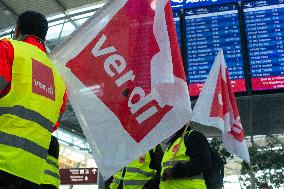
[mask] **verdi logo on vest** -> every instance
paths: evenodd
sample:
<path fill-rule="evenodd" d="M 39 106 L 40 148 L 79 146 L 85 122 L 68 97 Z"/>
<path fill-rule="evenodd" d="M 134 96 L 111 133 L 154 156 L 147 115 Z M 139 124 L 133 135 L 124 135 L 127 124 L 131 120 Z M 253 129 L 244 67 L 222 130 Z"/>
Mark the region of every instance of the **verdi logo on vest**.
<path fill-rule="evenodd" d="M 172 152 L 174 153 L 178 151 L 179 151 L 180 146 L 181 145 L 177 144 L 173 147 Z"/>
<path fill-rule="evenodd" d="M 139 163 L 145 163 L 146 155 L 139 157 Z"/>
<path fill-rule="evenodd" d="M 32 59 L 32 92 L 52 100 L 55 100 L 55 94 L 54 79 L 52 69 L 43 64 L 38 61 L 34 59 Z"/>
<path fill-rule="evenodd" d="M 112 19 L 108 24 L 88 45 L 81 53 L 67 63 L 66 65 L 78 79 L 96 95 L 117 117 L 128 134 L 138 143 L 152 130 L 173 107 L 169 105 L 161 103 L 156 98 L 154 91 L 151 91 L 151 62 L 154 56 L 160 51 L 157 42 L 153 33 L 153 25 L 155 13 L 149 5 L 147 1 L 128 1 L 126 5 L 117 13 L 115 19 Z M 147 17 L 143 14 L 137 14 L 137 10 L 147 13 Z M 92 89 L 98 85 L 100 86 L 100 92 Z M 113 29 L 120 26 L 123 22 L 123 29 Z M 131 31 L 130 38 L 127 31 Z"/>

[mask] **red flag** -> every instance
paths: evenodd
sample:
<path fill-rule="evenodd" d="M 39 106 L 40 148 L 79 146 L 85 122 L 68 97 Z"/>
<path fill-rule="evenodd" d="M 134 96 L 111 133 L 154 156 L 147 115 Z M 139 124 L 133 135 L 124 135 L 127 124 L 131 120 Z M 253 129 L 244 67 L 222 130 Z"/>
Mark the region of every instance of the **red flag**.
<path fill-rule="evenodd" d="M 242 158 L 248 162 L 250 161 L 244 133 L 235 97 L 233 92 L 229 75 L 222 50 L 220 50 L 217 56 L 206 81 L 199 97 L 194 108 L 192 121 L 199 123 L 206 126 L 212 126 L 217 128 L 221 130 L 223 134 L 222 136 L 225 148 L 230 152 L 237 155 Z"/>
<path fill-rule="evenodd" d="M 126 165 L 139 157 L 165 139 L 173 134 L 191 119 L 191 111 L 190 98 L 180 52 L 178 46 L 172 12 L 169 0 L 115 0 L 108 4 L 75 32 L 64 44 L 61 48 L 51 55 L 67 83 L 71 102 L 83 130 L 94 154 L 96 162 L 104 177 L 109 177 Z"/>

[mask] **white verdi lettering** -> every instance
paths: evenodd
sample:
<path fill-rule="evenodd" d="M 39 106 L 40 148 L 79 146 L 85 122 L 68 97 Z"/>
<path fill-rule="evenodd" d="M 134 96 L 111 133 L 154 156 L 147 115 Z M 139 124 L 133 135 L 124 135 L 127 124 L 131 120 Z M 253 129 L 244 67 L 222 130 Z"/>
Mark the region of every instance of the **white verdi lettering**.
<path fill-rule="evenodd" d="M 101 48 L 104 43 L 106 40 L 107 39 L 105 35 L 102 35 L 101 37 L 92 50 L 92 54 L 96 57 L 97 57 L 107 54 L 112 53 L 117 51 L 113 46 L 102 49 Z"/>
<path fill-rule="evenodd" d="M 129 108 L 131 108 L 132 115 L 133 114 L 134 114 L 141 108 L 147 104 L 152 101 L 151 94 L 150 94 L 146 96 L 145 97 L 145 93 L 144 90 L 140 87 L 135 87 L 131 94 L 129 98 L 128 103 Z M 139 97 L 139 101 L 135 103 L 131 102 L 133 101 L 133 97 L 135 96 L 138 95 Z"/>
<path fill-rule="evenodd" d="M 38 87 L 42 90 L 51 95 L 55 94 L 54 93 L 54 88 L 53 87 L 49 87 L 45 84 L 40 82 L 40 81 L 35 80 L 37 79 L 33 79 L 34 83 L 35 86 Z"/>
<path fill-rule="evenodd" d="M 134 73 L 133 75 L 133 70 L 128 71 L 126 74 L 125 74 L 116 80 L 115 82 L 118 87 L 122 86 L 124 84 L 128 81 L 134 81 L 135 77 Z"/>
<path fill-rule="evenodd" d="M 125 59 L 122 56 L 115 54 L 110 56 L 105 60 L 104 67 L 104 68 L 106 72 L 110 77 L 114 77 L 115 75 L 116 74 L 112 71 L 111 66 L 120 74 L 126 67 L 126 63 Z M 119 63 L 121 64 L 118 64 Z"/>
<path fill-rule="evenodd" d="M 106 35 L 102 35 L 98 42 L 97 42 L 92 50 L 92 54 L 96 57 L 102 56 L 104 55 L 108 55 L 104 62 L 104 69 L 107 75 L 112 78 L 117 75 L 120 77 L 115 77 L 115 83 L 117 87 L 121 87 L 128 82 L 134 82 L 135 76 L 133 70 L 129 69 L 127 71 L 127 63 L 124 57 L 114 52 L 117 52 L 116 47 L 112 46 L 102 49 L 102 47 L 107 39 Z M 138 112 L 142 112 L 137 115 L 136 114 L 135 118 L 140 125 L 142 123 L 160 111 L 165 105 L 161 106 L 151 93 L 146 96 L 144 89 L 140 87 L 135 87 L 132 91 L 128 100 L 128 107 L 133 115 Z M 138 94 L 139 100 L 134 103 L 134 96 L 137 96 Z M 143 111 L 138 111 L 142 109 L 143 107 Z"/>
<path fill-rule="evenodd" d="M 138 115 L 136 119 L 138 122 L 140 124 L 151 117 L 152 116 L 157 113 L 159 109 L 163 108 L 166 105 L 160 105 L 157 100 L 153 98 L 153 97 L 152 93 L 149 94 L 145 96 L 145 94 L 144 90 L 140 87 L 135 87 L 130 96 L 128 100 L 128 105 L 132 114 L 135 114 L 139 110 L 148 104 L 154 101 L 156 101 L 158 105 L 154 105 L 154 104 L 148 109 L 143 112 L 139 115 Z M 137 95 L 139 96 L 139 100 L 135 103 L 133 103 L 133 97 Z"/>

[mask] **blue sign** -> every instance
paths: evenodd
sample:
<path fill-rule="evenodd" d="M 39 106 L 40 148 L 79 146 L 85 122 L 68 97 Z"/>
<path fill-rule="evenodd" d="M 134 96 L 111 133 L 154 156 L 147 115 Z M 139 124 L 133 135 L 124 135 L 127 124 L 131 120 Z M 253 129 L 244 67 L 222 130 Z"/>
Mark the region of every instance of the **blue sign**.
<path fill-rule="evenodd" d="M 180 13 L 180 11 L 174 11 L 173 14 L 173 16 L 175 24 L 178 41 L 179 47 L 181 50 L 182 44 L 181 46 L 182 42 L 182 38 L 181 40 L 182 35 L 181 28 Z"/>
<path fill-rule="evenodd" d="M 221 4 L 233 2 L 237 2 L 241 0 L 171 0 L 171 5 L 174 10 L 180 9 L 184 9 L 188 8 L 197 7 L 208 6 Z"/>
<path fill-rule="evenodd" d="M 244 75 L 242 51 L 240 33 L 238 9 L 237 4 L 230 4 L 226 5 L 216 6 L 210 7 L 189 9 L 185 11 L 186 40 L 187 52 L 187 69 L 186 73 L 190 89 L 190 95 L 194 96 L 198 95 L 209 72 L 219 49 L 222 48 L 224 52 L 225 58 L 229 72 L 230 77 L 232 81 L 232 85 L 235 92 L 242 92 L 246 90 Z"/>
<path fill-rule="evenodd" d="M 250 1 L 243 4 L 245 16 L 246 33 L 247 35 L 248 45 L 250 64 L 251 78 L 252 86 L 253 90 L 260 90 L 275 89 L 284 88 L 284 0 L 259 0 L 257 1 Z"/>

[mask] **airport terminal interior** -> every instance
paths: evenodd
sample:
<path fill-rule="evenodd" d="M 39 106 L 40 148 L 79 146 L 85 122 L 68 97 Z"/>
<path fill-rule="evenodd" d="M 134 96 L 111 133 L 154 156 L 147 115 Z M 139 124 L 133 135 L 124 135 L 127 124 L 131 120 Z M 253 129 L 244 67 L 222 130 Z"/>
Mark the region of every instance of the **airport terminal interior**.
<path fill-rule="evenodd" d="M 223 48 L 238 105 L 243 127 L 245 131 L 247 143 L 251 145 L 252 138 L 259 145 L 266 143 L 266 136 L 276 136 L 279 140 L 279 148 L 283 149 L 284 141 L 284 40 L 284 2 L 280 0 L 270 0 L 262 1 L 256 0 L 244 1 L 224 0 L 217 4 L 203 4 L 187 8 L 185 3 L 180 6 L 181 1 L 173 0 L 172 3 L 175 25 L 190 92 L 192 107 L 194 107 L 201 88 L 217 53 L 216 49 Z M 0 0 L 0 38 L 10 38 L 10 32 L 14 28 L 18 15 L 27 10 L 35 10 L 45 15 L 50 23 L 46 41 L 47 50 L 49 54 L 74 31 L 107 4 L 107 0 Z M 78 168 L 86 172 L 95 172 L 97 167 L 89 145 L 69 101 L 59 129 L 54 134 L 59 140 L 61 146 L 59 162 L 60 169 Z M 241 189 L 239 180 L 241 172 L 242 160 L 235 156 L 230 158 L 225 166 L 224 189 Z M 100 188 L 98 181 L 75 184 L 66 178 L 66 183 L 61 185 L 59 189 L 79 189 Z M 207 130 L 203 132 L 209 141 L 218 136 Z"/>

